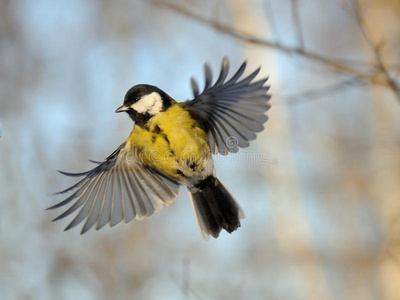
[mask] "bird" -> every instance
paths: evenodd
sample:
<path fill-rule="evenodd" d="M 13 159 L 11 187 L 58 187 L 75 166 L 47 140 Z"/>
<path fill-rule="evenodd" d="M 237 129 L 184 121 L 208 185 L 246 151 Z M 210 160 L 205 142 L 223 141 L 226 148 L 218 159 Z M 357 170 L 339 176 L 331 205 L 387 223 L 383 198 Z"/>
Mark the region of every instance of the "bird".
<path fill-rule="evenodd" d="M 52 221 L 57 221 L 74 213 L 74 218 L 64 230 L 68 230 L 85 221 L 80 234 L 84 233 L 94 226 L 97 230 L 108 224 L 112 227 L 124 220 L 126 224 L 134 219 L 149 218 L 155 213 L 172 204 L 179 193 L 180 186 L 187 186 L 196 219 L 202 237 L 207 241 L 210 236 L 217 238 L 222 230 L 231 233 L 239 228 L 244 215 L 238 203 L 218 177 L 214 168 L 213 155 L 225 155 L 238 152 L 240 148 L 249 147 L 249 141 L 256 139 L 256 134 L 264 129 L 264 124 L 268 119 L 266 113 L 270 106 L 269 101 L 271 97 L 267 83 L 269 77 L 254 81 L 260 71 L 261 66 L 247 76 L 242 76 L 246 69 L 247 64 L 245 60 L 228 81 L 229 64 L 228 59 L 224 56 L 218 79 L 213 84 L 211 67 L 206 63 L 204 67 L 205 75 L 205 88 L 200 92 L 196 81 L 191 77 L 191 84 L 194 99 L 178 102 L 158 87 L 146 84 L 138 84 L 128 90 L 121 106 L 116 109 L 116 113 L 126 112 L 134 123 L 132 131 L 126 140 L 110 155 L 102 162 L 90 161 L 98 165 L 89 171 L 78 173 L 59 172 L 64 175 L 74 177 L 82 177 L 74 185 L 55 194 L 73 193 L 63 200 L 47 209 L 55 209 L 69 205 L 71 206 Z"/>

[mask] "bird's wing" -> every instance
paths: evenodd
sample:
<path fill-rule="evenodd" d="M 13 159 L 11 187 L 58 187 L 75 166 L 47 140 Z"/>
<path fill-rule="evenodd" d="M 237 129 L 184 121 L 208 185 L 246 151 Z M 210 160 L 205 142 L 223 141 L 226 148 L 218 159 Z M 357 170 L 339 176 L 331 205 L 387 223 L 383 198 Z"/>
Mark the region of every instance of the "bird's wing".
<path fill-rule="evenodd" d="M 205 63 L 205 89 L 200 93 L 196 82 L 192 77 L 191 82 L 194 95 L 194 99 L 182 103 L 181 106 L 190 112 L 191 115 L 202 123 L 207 133 L 211 148 L 214 154 L 220 153 L 225 155 L 229 152 L 236 152 L 241 148 L 249 146 L 249 141 L 257 138 L 255 133 L 263 130 L 263 124 L 269 119 L 264 113 L 271 107 L 268 103 L 271 96 L 267 94 L 270 87 L 265 84 L 269 78 L 262 79 L 258 81 L 252 82 L 254 78 L 258 75 L 260 68 L 256 70 L 250 75 L 239 80 L 246 68 L 246 62 L 244 62 L 232 78 L 226 81 L 229 68 L 228 60 L 224 57 L 222 64 L 220 75 L 216 82 L 212 85 L 212 77 L 210 67 Z"/>
<path fill-rule="evenodd" d="M 60 171 L 64 175 L 84 178 L 69 188 L 58 193 L 62 194 L 75 190 L 75 192 L 63 201 L 47 209 L 55 209 L 73 202 L 73 205 L 53 221 L 61 219 L 79 210 L 75 217 L 65 230 L 70 229 L 85 220 L 81 233 L 83 234 L 96 224 L 96 229 L 100 229 L 108 223 L 113 226 L 119 223 L 123 220 L 127 223 L 135 218 L 140 219 L 144 217 L 150 217 L 153 213 L 161 210 L 164 205 L 170 205 L 179 193 L 179 185 L 147 167 L 135 158 L 134 151 L 124 143 L 103 162 L 91 170 L 83 173 L 68 173 Z"/>

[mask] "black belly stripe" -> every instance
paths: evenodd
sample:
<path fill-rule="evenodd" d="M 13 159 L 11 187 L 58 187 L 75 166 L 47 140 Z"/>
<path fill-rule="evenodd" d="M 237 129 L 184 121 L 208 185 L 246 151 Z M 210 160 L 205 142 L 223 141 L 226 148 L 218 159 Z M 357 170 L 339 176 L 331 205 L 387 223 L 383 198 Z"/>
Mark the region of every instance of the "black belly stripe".
<path fill-rule="evenodd" d="M 154 131 L 155 134 L 161 134 L 163 132 L 159 126 L 157 125 L 156 124 Z"/>
<path fill-rule="evenodd" d="M 157 135 L 162 137 L 167 143 L 169 146 L 170 144 L 170 142 L 167 136 L 163 131 L 158 125 L 156 125 L 153 132 L 154 134 L 152 138 L 153 143 L 154 142 L 157 136 Z"/>
<path fill-rule="evenodd" d="M 168 138 L 164 133 L 163 135 L 162 135 L 165 140 L 166 141 L 169 146 L 170 144 L 170 142 Z"/>

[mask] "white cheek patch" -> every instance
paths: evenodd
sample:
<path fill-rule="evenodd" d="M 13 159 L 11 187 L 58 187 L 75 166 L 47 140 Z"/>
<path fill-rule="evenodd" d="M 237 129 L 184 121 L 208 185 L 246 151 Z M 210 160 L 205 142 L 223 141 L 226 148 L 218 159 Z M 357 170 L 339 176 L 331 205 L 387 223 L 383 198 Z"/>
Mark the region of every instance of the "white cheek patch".
<path fill-rule="evenodd" d="M 139 113 L 143 114 L 147 113 L 151 115 L 155 115 L 161 111 L 162 107 L 162 99 L 160 95 L 156 92 L 153 92 L 153 93 L 143 96 L 140 100 L 135 103 L 131 105 L 131 108 Z"/>

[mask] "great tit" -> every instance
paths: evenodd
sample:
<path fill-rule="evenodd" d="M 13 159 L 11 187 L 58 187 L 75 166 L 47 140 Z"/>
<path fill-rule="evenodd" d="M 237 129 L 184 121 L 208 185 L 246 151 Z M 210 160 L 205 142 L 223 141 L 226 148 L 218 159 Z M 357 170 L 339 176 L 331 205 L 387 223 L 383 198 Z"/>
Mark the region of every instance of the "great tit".
<path fill-rule="evenodd" d="M 81 173 L 70 173 L 59 171 L 64 175 L 83 178 L 74 185 L 58 193 L 62 194 L 75 190 L 70 196 L 63 201 L 49 208 L 54 209 L 75 202 L 53 221 L 61 219 L 80 209 L 73 220 L 64 230 L 70 229 L 85 220 L 81 233 L 86 233 L 93 225 L 98 230 L 108 223 L 113 226 L 124 220 L 126 224 L 134 219 L 148 218 L 166 206 L 172 204 L 179 191 L 180 184 L 187 186 L 196 218 L 203 238 L 207 240 L 211 234 L 216 239 L 223 228 L 230 233 L 240 227 L 240 219 L 244 217 L 243 212 L 233 197 L 217 177 L 214 168 L 212 154 L 226 155 L 230 152 L 236 152 L 241 148 L 249 146 L 249 141 L 257 138 L 255 133 L 264 130 L 263 125 L 268 119 L 265 113 L 270 107 L 267 82 L 268 78 L 252 82 L 259 72 L 260 67 L 248 76 L 240 80 L 246 68 L 245 61 L 231 79 L 227 80 L 229 65 L 228 60 L 224 57 L 219 77 L 213 85 L 210 67 L 205 63 L 205 87 L 200 94 L 196 81 L 190 79 L 195 99 L 179 103 L 157 87 L 145 84 L 135 85 L 126 93 L 123 104 L 115 112 L 126 112 L 134 122 L 134 126 L 128 138 L 103 162 L 91 170 Z"/>

